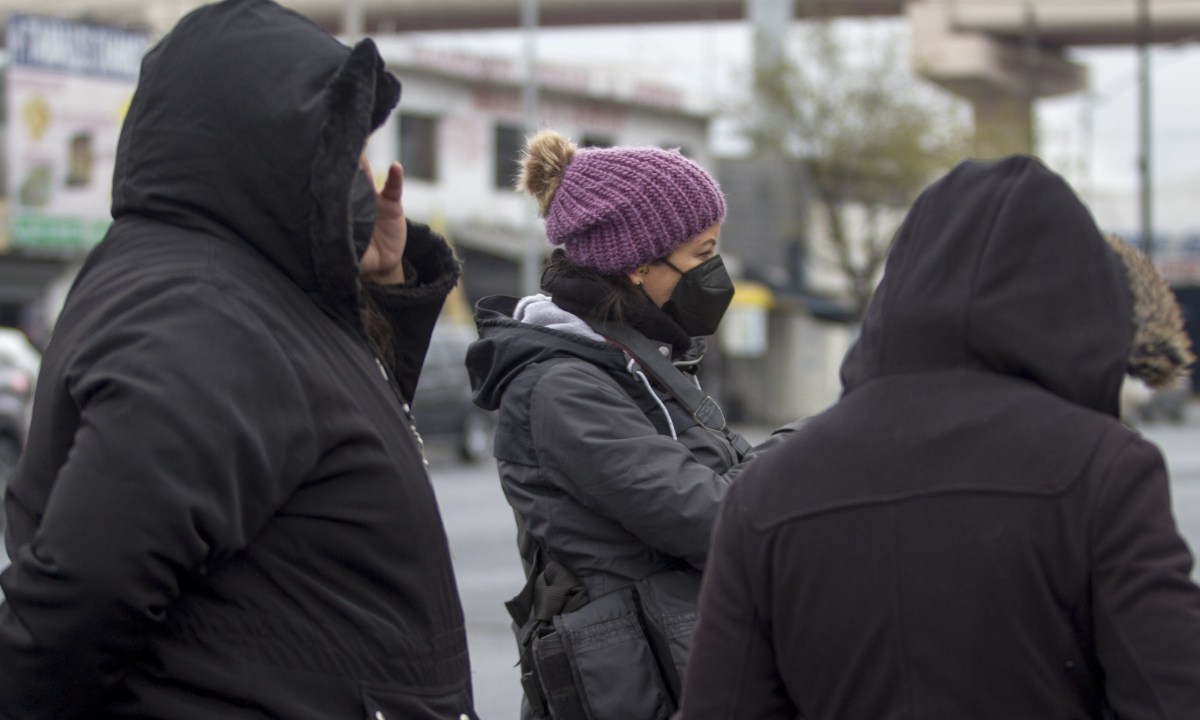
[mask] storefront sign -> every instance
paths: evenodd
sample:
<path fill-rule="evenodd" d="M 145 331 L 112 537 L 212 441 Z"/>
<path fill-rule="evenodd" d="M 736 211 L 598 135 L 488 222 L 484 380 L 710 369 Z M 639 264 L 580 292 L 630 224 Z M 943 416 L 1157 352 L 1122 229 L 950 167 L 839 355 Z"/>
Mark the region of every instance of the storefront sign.
<path fill-rule="evenodd" d="M 83 252 L 99 241 L 110 223 L 111 183 L 120 128 L 135 86 L 141 59 L 147 47 L 146 34 L 56 19 L 20 15 L 7 19 L 6 105 L 8 110 L 7 135 L 7 193 L 9 209 L 9 245 L 14 248 L 72 253 Z"/>

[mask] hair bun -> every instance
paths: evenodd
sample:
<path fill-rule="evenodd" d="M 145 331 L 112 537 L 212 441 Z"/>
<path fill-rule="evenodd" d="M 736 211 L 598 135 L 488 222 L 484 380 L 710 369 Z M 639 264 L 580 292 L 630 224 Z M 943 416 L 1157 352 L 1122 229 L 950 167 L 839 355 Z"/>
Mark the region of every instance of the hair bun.
<path fill-rule="evenodd" d="M 577 149 L 576 145 L 554 130 L 543 130 L 528 138 L 523 155 L 517 187 L 533 197 L 538 205 L 539 213 L 544 216 L 561 182 L 565 169 L 575 156 Z"/>

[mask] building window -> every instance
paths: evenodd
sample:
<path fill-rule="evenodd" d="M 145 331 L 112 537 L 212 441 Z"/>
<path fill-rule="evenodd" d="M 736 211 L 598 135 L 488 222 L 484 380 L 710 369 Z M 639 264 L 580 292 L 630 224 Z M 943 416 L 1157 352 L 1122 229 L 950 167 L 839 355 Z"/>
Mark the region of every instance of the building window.
<path fill-rule="evenodd" d="M 514 184 L 519 173 L 521 153 L 524 145 L 524 131 L 520 127 L 504 125 L 498 125 L 495 130 L 494 157 L 494 186 L 499 189 L 511 189 Z"/>
<path fill-rule="evenodd" d="M 406 178 L 411 178 L 429 181 L 437 181 L 437 134 L 438 120 L 434 116 L 400 113 L 398 127 L 400 154 L 400 161 L 404 168 Z"/>

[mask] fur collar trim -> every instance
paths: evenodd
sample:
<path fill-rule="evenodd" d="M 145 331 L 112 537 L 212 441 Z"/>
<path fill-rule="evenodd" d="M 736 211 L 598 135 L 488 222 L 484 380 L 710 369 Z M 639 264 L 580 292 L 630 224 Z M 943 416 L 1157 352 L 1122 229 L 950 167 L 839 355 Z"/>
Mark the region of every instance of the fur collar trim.
<path fill-rule="evenodd" d="M 1121 261 L 1128 279 L 1133 301 L 1134 336 L 1127 367 L 1127 374 L 1143 381 L 1152 388 L 1165 387 L 1186 371 L 1195 359 L 1191 349 L 1191 342 L 1185 330 L 1178 301 L 1166 282 L 1144 254 L 1115 235 L 1107 235 L 1108 243 Z"/>

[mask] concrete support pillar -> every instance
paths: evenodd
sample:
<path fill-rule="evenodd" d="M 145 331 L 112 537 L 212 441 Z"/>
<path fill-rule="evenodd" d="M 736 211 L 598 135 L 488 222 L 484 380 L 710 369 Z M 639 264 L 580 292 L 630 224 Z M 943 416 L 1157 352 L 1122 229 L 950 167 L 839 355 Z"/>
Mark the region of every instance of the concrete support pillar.
<path fill-rule="evenodd" d="M 993 95 L 968 98 L 974 111 L 974 148 L 976 156 L 982 158 L 993 158 L 1015 153 L 1030 153 L 1034 151 L 1034 137 L 1033 104 L 1027 96 L 1009 93 L 998 93 Z"/>
<path fill-rule="evenodd" d="M 978 30 L 964 29 L 957 15 L 959 7 L 944 0 L 914 0 L 905 8 L 912 28 L 913 66 L 919 74 L 971 102 L 975 111 L 976 151 L 981 157 L 994 157 L 1014 153 L 1036 152 L 1033 116 L 1034 104 L 1038 98 L 1084 90 L 1087 85 L 1086 68 L 1067 60 L 1060 49 L 1041 47 L 1036 42 L 1037 19 L 1031 3 L 1021 15 L 1029 31 L 1022 41 L 987 34 Z"/>

